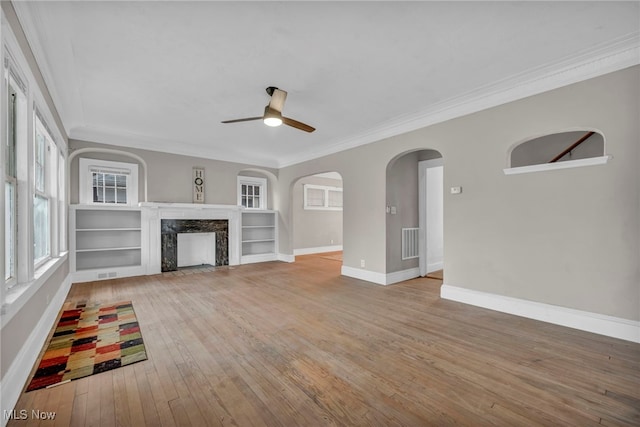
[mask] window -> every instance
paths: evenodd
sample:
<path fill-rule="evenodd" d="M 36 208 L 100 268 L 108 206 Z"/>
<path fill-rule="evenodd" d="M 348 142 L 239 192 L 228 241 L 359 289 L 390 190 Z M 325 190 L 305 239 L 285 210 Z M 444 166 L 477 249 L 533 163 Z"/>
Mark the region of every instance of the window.
<path fill-rule="evenodd" d="M 304 202 L 304 209 L 311 210 L 342 210 L 343 206 L 343 189 L 338 187 L 323 186 L 308 184 L 304 184 L 304 194 L 303 198 Z"/>
<path fill-rule="evenodd" d="M 258 209 L 265 210 L 267 207 L 267 196 L 266 192 L 267 188 L 267 180 L 264 178 L 249 177 L 243 176 L 238 176 L 238 204 L 248 209 Z"/>
<path fill-rule="evenodd" d="M 49 181 L 49 185 L 47 185 L 47 174 L 52 173 L 48 168 L 55 169 L 50 165 L 52 151 L 55 147 L 49 133 L 38 116 L 36 114 L 35 123 L 34 170 L 34 183 L 33 216 L 34 221 L 33 238 L 33 245 L 34 249 L 33 254 L 34 264 L 38 266 L 51 256 L 51 239 L 50 202 L 52 185 L 50 184 L 57 181 Z"/>
<path fill-rule="evenodd" d="M 129 163 L 117 162 L 84 158 L 80 158 L 79 162 L 80 172 L 80 202 L 83 204 L 97 204 L 120 205 L 124 206 L 131 205 L 137 205 L 138 201 L 138 165 Z"/>
<path fill-rule="evenodd" d="M 5 159 L 5 213 L 5 282 L 8 287 L 14 286 L 17 281 L 16 277 L 17 255 L 17 152 L 17 130 L 16 126 L 17 108 L 17 99 L 18 93 L 11 81 L 8 86 L 7 101 L 7 134 L 4 157 Z"/>

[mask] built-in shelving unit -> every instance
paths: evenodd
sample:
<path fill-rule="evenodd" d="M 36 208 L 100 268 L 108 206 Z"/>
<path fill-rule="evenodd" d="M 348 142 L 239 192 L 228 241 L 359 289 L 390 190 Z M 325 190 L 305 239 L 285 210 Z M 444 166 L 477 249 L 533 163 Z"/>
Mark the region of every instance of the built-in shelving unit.
<path fill-rule="evenodd" d="M 269 261 L 277 259 L 278 246 L 277 243 L 277 211 L 264 211 L 243 211 L 241 217 L 242 241 L 241 264 L 247 263 Z"/>
<path fill-rule="evenodd" d="M 74 273 L 74 281 L 87 281 L 145 274 L 142 262 L 142 235 L 141 212 L 139 208 L 132 208 L 100 206 L 74 205 L 70 207 L 71 249 L 71 268 Z"/>

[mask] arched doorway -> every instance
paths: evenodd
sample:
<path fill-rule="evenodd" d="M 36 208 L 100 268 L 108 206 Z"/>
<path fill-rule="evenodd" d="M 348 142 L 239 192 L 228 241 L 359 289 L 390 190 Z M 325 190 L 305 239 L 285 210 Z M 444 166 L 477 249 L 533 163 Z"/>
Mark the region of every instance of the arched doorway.
<path fill-rule="evenodd" d="M 336 172 L 324 172 L 299 178 L 291 186 L 291 206 L 292 246 L 294 255 L 328 254 L 341 262 L 342 258 L 343 238 L 343 183 L 342 176 Z"/>
<path fill-rule="evenodd" d="M 402 153 L 394 157 L 387 165 L 386 180 L 387 189 L 386 198 L 386 236 L 387 282 L 392 283 L 436 272 L 440 273 L 444 265 L 443 186 L 444 165 L 442 155 L 437 150 L 421 149 Z"/>

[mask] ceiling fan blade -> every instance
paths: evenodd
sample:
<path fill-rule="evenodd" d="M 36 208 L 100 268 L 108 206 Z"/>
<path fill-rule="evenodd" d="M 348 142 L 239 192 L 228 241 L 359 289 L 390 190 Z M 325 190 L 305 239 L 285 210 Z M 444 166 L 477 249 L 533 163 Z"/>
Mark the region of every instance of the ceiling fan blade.
<path fill-rule="evenodd" d="M 282 112 L 287 95 L 287 92 L 276 88 L 274 88 L 269 105 L 270 108 L 279 111 L 277 112 Z"/>
<path fill-rule="evenodd" d="M 264 118 L 261 116 L 259 117 L 255 117 L 238 119 L 223 121 L 220 123 L 232 123 L 250 121 L 257 120 L 261 120 Z"/>
<path fill-rule="evenodd" d="M 315 129 L 315 128 L 306 124 L 287 117 L 282 117 L 282 120 L 284 124 L 310 133 L 316 130 Z"/>

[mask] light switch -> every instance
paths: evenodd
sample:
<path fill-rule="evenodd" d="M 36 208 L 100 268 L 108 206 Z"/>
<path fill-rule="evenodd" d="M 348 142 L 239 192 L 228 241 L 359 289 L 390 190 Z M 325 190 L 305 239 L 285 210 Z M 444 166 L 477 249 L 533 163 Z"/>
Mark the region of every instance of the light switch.
<path fill-rule="evenodd" d="M 457 186 L 455 187 L 451 187 L 450 189 L 450 193 L 453 194 L 460 194 L 462 192 L 462 188 L 461 186 Z"/>
<path fill-rule="evenodd" d="M 391 214 L 394 215 L 397 213 L 397 210 L 395 206 L 391 206 Z"/>

